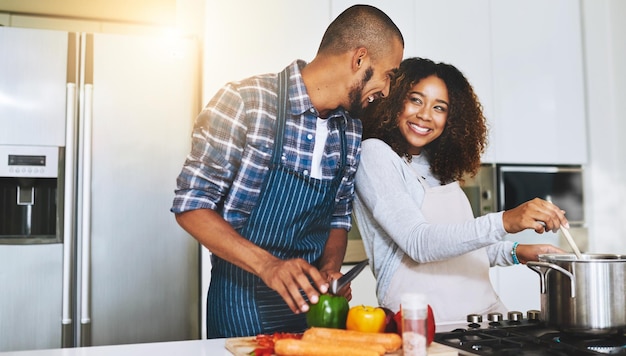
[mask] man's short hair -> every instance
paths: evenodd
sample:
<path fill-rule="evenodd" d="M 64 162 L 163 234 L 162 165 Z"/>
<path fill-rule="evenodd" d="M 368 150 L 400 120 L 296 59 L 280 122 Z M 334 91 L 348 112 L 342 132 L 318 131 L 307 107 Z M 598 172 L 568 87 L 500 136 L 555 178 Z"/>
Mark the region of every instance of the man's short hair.
<path fill-rule="evenodd" d="M 361 47 L 367 48 L 373 58 L 378 58 L 380 54 L 385 52 L 393 43 L 394 38 L 398 38 L 404 48 L 404 40 L 400 31 L 393 21 L 382 11 L 375 7 L 368 5 L 353 5 L 345 10 L 333 20 L 327 29 L 323 37 L 318 50 L 318 54 L 323 54 L 336 55 Z"/>

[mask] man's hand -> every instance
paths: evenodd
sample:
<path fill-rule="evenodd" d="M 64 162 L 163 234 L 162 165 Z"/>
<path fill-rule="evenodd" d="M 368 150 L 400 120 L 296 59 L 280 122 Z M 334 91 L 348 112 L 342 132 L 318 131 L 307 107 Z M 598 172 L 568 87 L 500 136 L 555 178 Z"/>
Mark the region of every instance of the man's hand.
<path fill-rule="evenodd" d="M 329 283 L 329 286 L 333 280 L 337 280 L 344 275 L 340 272 L 323 271 L 325 270 L 321 271 L 320 272 L 326 279 Z M 351 289 L 351 284 L 349 283 L 336 293 L 338 294 L 336 295 L 344 296 L 349 302 L 352 298 Z"/>
<path fill-rule="evenodd" d="M 327 292 L 329 288 L 328 273 L 321 274 L 318 269 L 302 259 L 281 260 L 240 235 L 215 211 L 208 209 L 199 209 L 177 214 L 175 219 L 184 229 L 215 255 L 243 269 L 260 277 L 266 285 L 279 293 L 294 313 L 306 312 L 310 308 L 299 291 L 303 291 L 311 303 L 318 303 L 319 295 Z M 320 260 L 320 270 L 340 270 L 347 242 L 347 232 L 343 229 L 331 229 L 328 241 Z"/>
<path fill-rule="evenodd" d="M 266 264 L 263 269 L 259 274 L 260 278 L 265 282 L 267 286 L 278 292 L 294 313 L 307 312 L 309 307 L 306 301 L 301 295 L 300 290 L 304 291 L 311 303 L 317 303 L 319 299 L 319 295 L 327 292 L 329 288 L 329 284 L 326 278 L 313 266 L 302 259 L 281 260 L 276 258 Z M 313 285 L 309 281 L 313 281 Z"/>

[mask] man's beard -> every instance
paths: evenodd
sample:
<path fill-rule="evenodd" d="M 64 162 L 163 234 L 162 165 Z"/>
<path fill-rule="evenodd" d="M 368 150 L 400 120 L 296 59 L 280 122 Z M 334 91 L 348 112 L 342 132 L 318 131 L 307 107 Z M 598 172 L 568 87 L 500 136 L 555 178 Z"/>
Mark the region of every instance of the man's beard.
<path fill-rule="evenodd" d="M 365 72 L 360 82 L 356 84 L 351 90 L 349 94 L 350 103 L 348 111 L 353 118 L 358 118 L 362 115 L 364 107 L 363 108 L 362 100 L 363 90 L 366 84 L 373 76 L 373 72 L 374 72 L 372 67 L 368 67 Z"/>

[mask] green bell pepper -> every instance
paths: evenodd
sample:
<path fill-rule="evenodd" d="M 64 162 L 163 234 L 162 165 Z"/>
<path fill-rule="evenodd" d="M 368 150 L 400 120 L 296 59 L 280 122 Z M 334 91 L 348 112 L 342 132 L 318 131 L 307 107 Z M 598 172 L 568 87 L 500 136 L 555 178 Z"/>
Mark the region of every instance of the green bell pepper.
<path fill-rule="evenodd" d="M 306 315 L 306 319 L 308 327 L 322 327 L 344 329 L 346 328 L 346 323 L 349 306 L 348 300 L 342 296 L 336 296 L 327 294 L 320 295 L 318 303 L 309 305 L 309 310 Z"/>

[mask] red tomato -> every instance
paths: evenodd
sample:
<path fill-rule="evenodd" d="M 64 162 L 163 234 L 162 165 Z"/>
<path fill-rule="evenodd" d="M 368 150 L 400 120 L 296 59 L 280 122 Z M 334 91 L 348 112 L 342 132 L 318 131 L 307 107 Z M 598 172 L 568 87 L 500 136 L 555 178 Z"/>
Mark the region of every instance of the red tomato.
<path fill-rule="evenodd" d="M 436 331 L 434 316 L 432 309 L 430 305 L 428 305 L 427 314 L 427 345 L 429 345 L 433 342 Z M 400 336 L 402 336 L 402 315 L 400 310 L 394 315 L 394 319 L 397 325 L 397 331 Z"/>
<path fill-rule="evenodd" d="M 256 336 L 256 342 L 260 349 L 261 348 L 273 348 L 274 344 L 273 337 L 270 335 L 261 334 Z"/>
<path fill-rule="evenodd" d="M 274 346 L 276 341 L 280 339 L 285 339 L 289 338 L 294 339 L 301 339 L 303 334 L 295 333 L 281 332 L 277 332 L 272 334 L 258 334 L 255 339 L 258 346 L 251 355 L 256 356 L 272 356 L 274 353 Z"/>
<path fill-rule="evenodd" d="M 256 348 L 254 351 L 253 355 L 256 356 L 272 356 L 274 351 L 273 347 L 271 348 Z"/>

